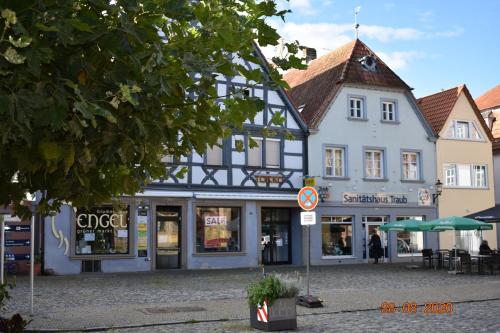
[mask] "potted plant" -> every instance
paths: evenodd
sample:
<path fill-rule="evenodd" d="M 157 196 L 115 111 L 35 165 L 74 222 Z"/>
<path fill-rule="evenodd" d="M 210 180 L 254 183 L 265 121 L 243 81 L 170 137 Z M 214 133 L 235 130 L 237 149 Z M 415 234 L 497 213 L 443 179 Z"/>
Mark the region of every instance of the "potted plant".
<path fill-rule="evenodd" d="M 292 330 L 297 328 L 296 310 L 296 296 L 299 294 L 298 281 L 286 276 L 275 274 L 271 274 L 266 276 L 261 280 L 250 285 L 247 289 L 248 300 L 250 308 L 250 319 L 251 327 L 261 330 L 267 331 L 288 330 Z"/>
<path fill-rule="evenodd" d="M 4 317 L 0 314 L 0 332 L 13 333 L 20 333 L 25 331 L 25 327 L 29 324 L 29 321 L 24 320 L 19 314 L 15 314 L 11 317 Z M 8 290 L 13 288 L 15 284 L 4 283 L 6 284 L 0 284 L 0 310 L 4 310 L 5 306 L 5 302 L 10 299 L 10 295 Z"/>

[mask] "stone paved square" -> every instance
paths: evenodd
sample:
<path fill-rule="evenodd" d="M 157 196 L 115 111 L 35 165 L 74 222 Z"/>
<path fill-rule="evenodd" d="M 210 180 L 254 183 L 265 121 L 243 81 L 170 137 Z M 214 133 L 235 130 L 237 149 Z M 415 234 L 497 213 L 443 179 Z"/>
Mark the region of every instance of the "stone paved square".
<path fill-rule="evenodd" d="M 252 331 L 249 325 L 249 309 L 245 298 L 247 285 L 261 276 L 261 272 L 256 269 L 227 270 L 169 271 L 150 273 L 98 274 L 84 274 L 76 276 L 51 276 L 37 277 L 35 281 L 35 315 L 28 328 L 35 331 L 54 330 L 70 331 L 89 330 L 121 332 L 231 332 Z M 341 265 L 330 267 L 312 267 L 311 272 L 311 292 L 324 300 L 324 308 L 315 309 L 297 307 L 299 331 L 308 332 L 362 331 L 418 331 L 425 329 L 437 328 L 441 331 L 455 331 L 496 332 L 500 330 L 500 275 L 449 275 L 446 271 L 417 268 L 412 269 L 406 264 L 382 264 L 378 265 Z M 17 311 L 29 317 L 29 280 L 25 277 L 19 277 L 8 306 L 9 313 Z M 420 305 L 416 314 L 381 314 L 380 307 L 383 301 L 391 301 L 400 306 L 405 302 L 415 302 Z M 422 311 L 424 302 L 449 302 L 454 302 L 454 314 L 424 315 Z M 303 267 L 275 267 L 266 269 L 267 272 L 295 273 L 305 276 Z"/>

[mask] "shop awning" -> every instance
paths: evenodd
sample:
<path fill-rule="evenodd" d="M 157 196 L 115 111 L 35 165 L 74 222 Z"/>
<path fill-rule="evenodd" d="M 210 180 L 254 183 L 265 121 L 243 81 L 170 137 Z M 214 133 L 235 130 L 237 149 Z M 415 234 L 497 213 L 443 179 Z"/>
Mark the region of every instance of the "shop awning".
<path fill-rule="evenodd" d="M 268 201 L 272 200 L 281 201 L 297 201 L 297 195 L 295 194 L 264 193 L 240 192 L 195 192 L 194 194 L 196 199 L 210 199 L 233 200 L 251 200 Z"/>
<path fill-rule="evenodd" d="M 471 214 L 465 217 L 486 222 L 493 223 L 500 223 L 500 204 L 497 204 L 497 205 L 488 209 Z"/>
<path fill-rule="evenodd" d="M 193 198 L 193 192 L 187 191 L 172 191 L 152 190 L 145 190 L 144 192 L 135 194 L 135 197 L 163 197 L 182 198 Z"/>

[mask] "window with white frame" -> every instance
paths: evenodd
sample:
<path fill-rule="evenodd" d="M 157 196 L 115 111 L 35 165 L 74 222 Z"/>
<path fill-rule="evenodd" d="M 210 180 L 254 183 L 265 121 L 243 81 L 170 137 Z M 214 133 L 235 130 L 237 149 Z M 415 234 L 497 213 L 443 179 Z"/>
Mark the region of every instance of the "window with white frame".
<path fill-rule="evenodd" d="M 266 167 L 271 168 L 279 168 L 280 166 L 280 149 L 281 141 L 278 139 L 266 139 Z"/>
<path fill-rule="evenodd" d="M 424 247 L 424 238 L 422 232 L 411 232 L 405 231 L 403 232 L 397 232 L 397 250 L 398 256 L 408 256 L 421 255 L 421 252 Z M 422 216 L 397 216 L 395 221 L 401 221 L 411 219 L 420 221 L 424 221 Z"/>
<path fill-rule="evenodd" d="M 222 140 L 218 140 L 217 145 L 211 146 L 213 147 L 207 146 L 206 155 L 206 164 L 209 165 L 216 165 L 218 166 L 223 165 L 223 157 Z"/>
<path fill-rule="evenodd" d="M 445 186 L 450 187 L 480 188 L 487 188 L 487 165 L 454 164 L 445 164 L 444 166 Z"/>
<path fill-rule="evenodd" d="M 452 139 L 467 140 L 483 140 L 483 136 L 476 125 L 474 121 L 462 121 L 454 120 L 449 122 L 446 129 L 444 134 L 444 138 Z"/>
<path fill-rule="evenodd" d="M 352 216 L 321 216 L 322 240 L 322 257 L 341 256 L 352 256 L 352 234 L 353 228 L 352 224 L 353 220 Z"/>
<path fill-rule="evenodd" d="M 473 167 L 473 171 L 474 187 L 481 188 L 485 188 L 486 186 L 486 166 L 484 165 L 474 165 Z"/>
<path fill-rule="evenodd" d="M 365 177 L 372 179 L 380 179 L 384 177 L 384 172 L 383 168 L 384 160 L 384 150 L 374 150 L 370 149 L 365 151 Z"/>
<path fill-rule="evenodd" d="M 420 180 L 420 152 L 403 152 L 402 157 L 402 161 L 403 165 L 402 166 L 403 174 L 402 176 L 403 180 Z"/>
<path fill-rule="evenodd" d="M 360 119 L 364 118 L 364 100 L 363 98 L 355 97 L 350 97 L 349 100 L 349 115 L 351 118 L 355 118 Z"/>
<path fill-rule="evenodd" d="M 250 144 L 249 142 L 248 155 L 248 166 L 258 167 L 262 167 L 262 143 L 263 139 L 261 138 L 252 137 L 252 139 L 258 144 L 254 147 L 250 148 Z"/>
<path fill-rule="evenodd" d="M 391 122 L 395 122 L 396 120 L 396 103 L 394 102 L 389 101 L 386 101 L 382 102 L 382 120 L 384 121 Z"/>
<path fill-rule="evenodd" d="M 325 147 L 325 177 L 345 177 L 346 173 L 345 172 L 345 148 L 339 147 Z"/>

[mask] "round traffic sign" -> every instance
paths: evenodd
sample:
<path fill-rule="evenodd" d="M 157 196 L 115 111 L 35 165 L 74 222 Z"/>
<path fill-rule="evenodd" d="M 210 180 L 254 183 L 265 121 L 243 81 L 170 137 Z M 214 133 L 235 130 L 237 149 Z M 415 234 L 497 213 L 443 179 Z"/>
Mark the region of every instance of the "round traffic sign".
<path fill-rule="evenodd" d="M 301 189 L 298 194 L 297 198 L 299 206 L 303 209 L 307 211 L 312 210 L 316 207 L 319 201 L 319 197 L 318 193 L 315 188 L 307 186 L 302 188 Z"/>

